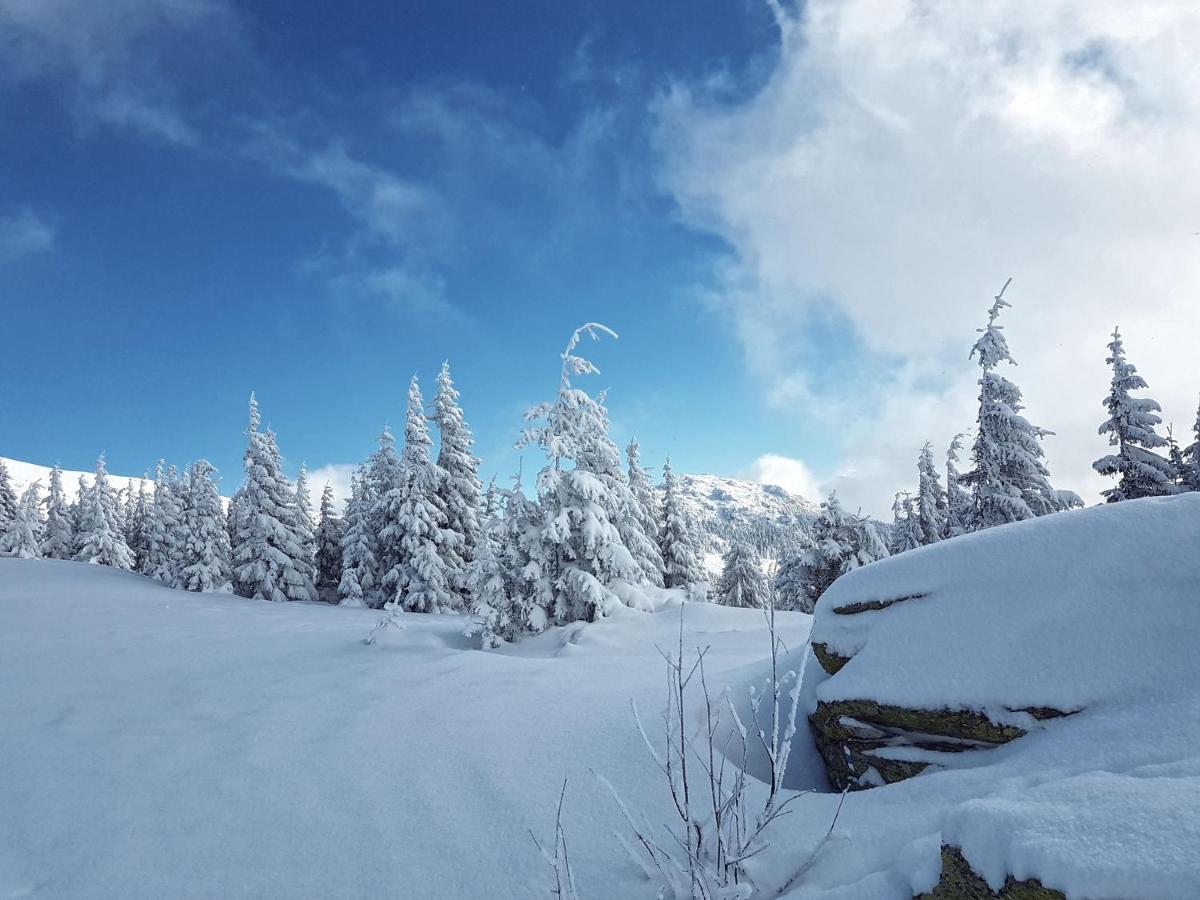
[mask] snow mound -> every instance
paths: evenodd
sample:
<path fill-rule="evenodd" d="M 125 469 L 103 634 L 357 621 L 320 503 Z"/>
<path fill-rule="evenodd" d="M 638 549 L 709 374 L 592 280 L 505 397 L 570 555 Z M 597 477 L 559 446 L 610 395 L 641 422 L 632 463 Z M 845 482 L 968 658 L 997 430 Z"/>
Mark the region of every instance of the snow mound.
<path fill-rule="evenodd" d="M 877 562 L 840 578 L 818 603 L 811 641 L 825 651 L 822 666 L 810 655 L 804 686 L 810 713 L 865 701 L 893 710 L 961 714 L 990 732 L 987 740 L 935 754 L 896 739 L 878 753 L 888 759 L 933 765 L 896 783 L 850 795 L 845 818 L 856 842 L 873 848 L 859 860 L 829 858 L 813 875 L 832 885 L 863 884 L 878 876 L 899 881 L 893 896 L 909 896 L 934 887 L 940 845 L 954 846 L 995 891 L 1010 877 L 1092 900 L 1183 900 L 1195 897 L 1200 874 L 1200 663 L 1200 493 L 1098 506 L 990 529 Z M 872 723 L 842 720 L 840 724 L 873 740 Z"/>

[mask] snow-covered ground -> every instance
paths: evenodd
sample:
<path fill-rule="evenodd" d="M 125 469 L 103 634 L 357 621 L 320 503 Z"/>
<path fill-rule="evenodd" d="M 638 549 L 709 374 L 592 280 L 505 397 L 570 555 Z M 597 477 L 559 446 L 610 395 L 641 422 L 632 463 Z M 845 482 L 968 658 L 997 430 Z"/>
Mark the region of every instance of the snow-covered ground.
<path fill-rule="evenodd" d="M 10 475 L 10 482 L 18 498 L 31 483 L 40 482 L 43 494 L 48 490 L 51 467 L 0 456 Z M 78 494 L 79 481 L 81 477 L 89 487 L 94 481 L 94 471 L 82 472 L 70 470 L 62 470 L 62 481 L 65 498 L 69 502 L 73 502 Z M 115 491 L 123 491 L 132 485 L 136 493 L 139 483 L 144 483 L 147 491 L 152 493 L 154 488 L 153 478 L 143 478 L 108 474 L 108 481 Z"/>
<path fill-rule="evenodd" d="M 559 789 L 568 778 L 564 823 L 585 898 L 641 896 L 653 891 L 614 837 L 620 816 L 589 768 L 607 776 L 630 803 L 658 821 L 669 821 L 668 798 L 631 719 L 630 698 L 637 701 L 649 728 L 663 704 L 664 668 L 655 646 L 677 643 L 678 609 L 649 614 L 630 610 L 595 625 L 558 629 L 503 652 L 472 650 L 460 616 L 413 615 L 379 647 L 362 644 L 379 613 L 299 603 L 281 604 L 169 590 L 139 576 L 75 562 L 0 560 L 0 897 L 527 897 L 536 896 L 547 875 L 528 834 L 551 842 Z M 712 673 L 735 681 L 767 652 L 762 617 L 754 612 L 693 603 L 685 608 L 686 643 L 713 645 Z M 804 641 L 810 617 L 782 616 L 784 637 L 794 646 Z"/>

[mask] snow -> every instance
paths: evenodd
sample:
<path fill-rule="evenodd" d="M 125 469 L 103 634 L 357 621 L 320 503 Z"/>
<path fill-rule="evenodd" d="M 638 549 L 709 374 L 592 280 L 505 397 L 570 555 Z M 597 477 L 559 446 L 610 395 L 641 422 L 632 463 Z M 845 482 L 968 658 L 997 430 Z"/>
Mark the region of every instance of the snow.
<path fill-rule="evenodd" d="M 528 898 L 542 892 L 548 877 L 527 830 L 551 841 L 559 789 L 568 778 L 564 821 L 580 886 L 589 897 L 653 895 L 648 883 L 612 834 L 621 828 L 618 811 L 589 770 L 606 775 L 632 806 L 665 823 L 671 814 L 668 796 L 632 722 L 629 700 L 636 699 L 648 724 L 663 703 L 664 667 L 656 646 L 676 643 L 679 605 L 668 592 L 652 592 L 665 611 L 653 614 L 623 608 L 599 623 L 556 629 L 496 653 L 474 649 L 461 616 L 401 614 L 404 631 L 391 631 L 382 647 L 362 644 L 380 612 L 308 603 L 275 604 L 229 596 L 172 591 L 138 575 L 70 562 L 0 559 L 0 827 L 0 897 L 280 897 L 386 896 Z M 685 606 L 686 644 L 712 644 L 716 678 L 735 680 L 767 652 L 761 613 L 700 603 Z M 810 617 L 780 616 L 790 645 L 803 642 Z"/>
<path fill-rule="evenodd" d="M 39 480 L 44 492 L 48 487 L 52 468 L 5 457 L 0 457 L 9 472 L 15 494 L 19 497 L 30 484 Z M 68 504 L 75 501 L 78 493 L 79 477 L 83 476 L 85 483 L 90 486 L 94 481 L 94 471 L 76 471 L 62 470 L 63 493 Z M 143 483 L 147 491 L 152 494 L 154 489 L 154 479 L 149 477 L 142 478 L 121 476 L 115 476 L 110 473 L 108 479 L 111 487 L 116 491 L 124 491 L 132 484 L 135 494 L 139 483 Z"/>

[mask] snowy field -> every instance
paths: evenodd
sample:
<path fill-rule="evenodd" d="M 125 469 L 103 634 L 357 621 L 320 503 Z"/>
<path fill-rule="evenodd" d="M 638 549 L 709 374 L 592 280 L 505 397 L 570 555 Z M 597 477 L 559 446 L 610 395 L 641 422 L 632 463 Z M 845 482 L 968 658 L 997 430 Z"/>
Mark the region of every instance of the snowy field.
<path fill-rule="evenodd" d="M 588 769 L 607 775 L 629 803 L 666 822 L 669 798 L 632 722 L 629 700 L 636 697 L 649 729 L 663 704 L 664 666 L 654 646 L 678 641 L 678 612 L 624 612 L 599 624 L 558 629 L 503 652 L 472 650 L 460 616 L 406 615 L 407 630 L 369 648 L 361 640 L 380 617 L 377 612 L 299 603 L 280 604 L 169 590 L 137 575 L 75 563 L 0 559 L 0 866 L 0 897 L 537 897 L 548 876 L 528 833 L 551 842 L 561 781 L 568 779 L 564 822 L 582 894 L 590 898 L 653 895 L 648 883 L 615 839 L 620 814 Z M 720 679 L 736 679 L 767 652 L 762 616 L 755 612 L 693 603 L 684 610 L 688 644 L 712 644 L 712 670 Z M 804 642 L 809 616 L 781 616 L 784 637 L 795 647 Z"/>

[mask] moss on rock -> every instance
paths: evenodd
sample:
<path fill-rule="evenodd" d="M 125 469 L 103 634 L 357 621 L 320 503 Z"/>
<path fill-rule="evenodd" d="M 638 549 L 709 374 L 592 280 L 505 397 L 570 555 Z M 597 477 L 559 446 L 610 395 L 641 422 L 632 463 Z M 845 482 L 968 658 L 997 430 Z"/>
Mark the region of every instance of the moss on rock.
<path fill-rule="evenodd" d="M 818 662 L 826 673 L 830 675 L 835 675 L 850 661 L 851 657 L 841 655 L 830 649 L 827 644 L 814 642 L 811 646 Z"/>
<path fill-rule="evenodd" d="M 942 869 L 938 884 L 930 891 L 920 895 L 914 900 L 1067 900 L 1062 892 L 1045 887 L 1036 880 L 1016 881 L 1010 876 L 999 892 L 991 890 L 986 881 L 975 872 L 957 847 L 944 845 L 941 852 Z"/>

